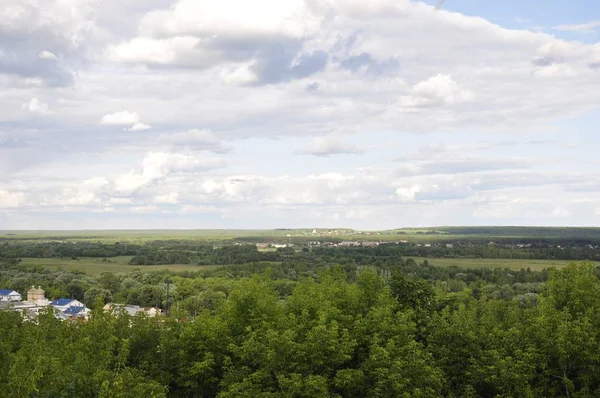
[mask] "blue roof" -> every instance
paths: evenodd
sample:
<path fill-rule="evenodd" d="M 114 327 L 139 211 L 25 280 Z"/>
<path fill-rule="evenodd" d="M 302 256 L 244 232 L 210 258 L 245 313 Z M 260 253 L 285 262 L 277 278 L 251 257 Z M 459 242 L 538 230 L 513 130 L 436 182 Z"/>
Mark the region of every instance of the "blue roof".
<path fill-rule="evenodd" d="M 8 295 L 16 291 L 13 290 L 3 289 L 2 289 L 0 289 L 0 295 Z"/>
<path fill-rule="evenodd" d="M 50 305 L 55 306 L 63 306 L 67 305 L 72 302 L 75 301 L 74 299 L 60 298 L 50 303 Z"/>
<path fill-rule="evenodd" d="M 70 307 L 66 310 L 62 312 L 65 314 L 70 315 L 76 315 L 83 311 L 86 308 L 84 307 Z"/>

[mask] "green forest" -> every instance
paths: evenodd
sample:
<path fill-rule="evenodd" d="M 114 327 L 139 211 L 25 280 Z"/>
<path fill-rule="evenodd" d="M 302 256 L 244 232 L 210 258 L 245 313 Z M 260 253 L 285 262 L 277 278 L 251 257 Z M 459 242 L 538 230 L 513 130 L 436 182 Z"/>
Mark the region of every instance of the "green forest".
<path fill-rule="evenodd" d="M 419 263 L 405 255 L 422 248 L 384 245 L 374 248 L 286 248 L 259 253 L 254 246 L 214 246 L 199 242 L 157 241 L 142 245 L 58 242 L 14 242 L 1 244 L 0 286 L 25 293 L 30 286 L 42 286 L 49 298 L 68 297 L 79 299 L 94 310 L 88 321 L 59 321 L 49 309 L 32 320 L 15 311 L 0 311 L 0 391 L 7 397 L 478 397 L 535 397 L 544 396 L 591 397 L 600 396 L 600 270 L 591 262 L 578 262 L 559 270 L 434 267 L 425 260 Z M 195 262 L 220 263 L 225 265 L 196 272 L 145 272 L 143 265 L 131 273 L 106 273 L 93 277 L 82 272 L 54 271 L 20 264 L 20 256 L 64 256 L 66 262 L 72 257 L 128 255 L 154 261 L 175 261 L 159 257 L 192 254 Z M 112 302 L 161 307 L 168 316 L 159 317 L 117 315 L 103 311 L 102 305 Z M 510 250 L 485 246 L 477 250 L 506 250 Z"/>

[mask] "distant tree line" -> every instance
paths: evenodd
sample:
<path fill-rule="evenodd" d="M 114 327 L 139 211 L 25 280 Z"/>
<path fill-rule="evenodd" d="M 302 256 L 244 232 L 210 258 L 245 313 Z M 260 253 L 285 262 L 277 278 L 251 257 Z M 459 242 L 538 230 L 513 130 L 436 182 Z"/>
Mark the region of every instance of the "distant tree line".
<path fill-rule="evenodd" d="M 430 246 L 410 244 L 382 244 L 377 247 L 317 247 L 300 246 L 304 250 L 297 250 L 290 248 L 281 248 L 274 251 L 259 251 L 254 244 L 227 244 L 218 246 L 205 242 L 181 241 L 153 241 L 142 244 L 120 243 L 109 244 L 98 242 L 54 242 L 6 241 L 0 244 L 0 258 L 60 258 L 132 256 L 131 264 L 136 265 L 186 264 L 213 265 L 240 264 L 265 261 L 278 262 L 292 259 L 343 264 L 354 263 L 361 265 L 377 265 L 394 263 L 406 257 L 453 258 L 473 258 L 567 260 L 580 261 L 587 260 L 600 261 L 600 250 L 592 245 L 570 246 L 561 246 L 539 243 L 526 247 L 504 244 L 485 244 L 477 245 L 458 242 L 456 245 L 434 244 Z"/>

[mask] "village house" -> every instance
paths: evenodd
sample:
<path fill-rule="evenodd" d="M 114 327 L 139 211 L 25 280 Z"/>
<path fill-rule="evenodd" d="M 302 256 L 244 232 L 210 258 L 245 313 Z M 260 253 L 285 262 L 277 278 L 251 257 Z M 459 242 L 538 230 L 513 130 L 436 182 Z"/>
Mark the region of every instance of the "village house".
<path fill-rule="evenodd" d="M 79 301 L 74 299 L 64 298 L 60 298 L 58 299 L 49 303 L 49 305 L 53 307 L 61 312 L 63 312 L 67 310 L 72 307 L 85 307 L 85 305 Z"/>
<path fill-rule="evenodd" d="M 0 302 L 17 302 L 22 301 L 22 299 L 21 295 L 17 292 L 13 290 L 7 289 L 0 289 Z"/>
<path fill-rule="evenodd" d="M 135 305 L 126 304 L 108 303 L 103 308 L 105 312 L 109 312 L 115 315 L 126 313 L 131 316 L 135 316 L 142 313 L 146 314 L 149 317 L 156 317 L 161 315 L 161 310 L 153 307 L 142 307 Z"/>

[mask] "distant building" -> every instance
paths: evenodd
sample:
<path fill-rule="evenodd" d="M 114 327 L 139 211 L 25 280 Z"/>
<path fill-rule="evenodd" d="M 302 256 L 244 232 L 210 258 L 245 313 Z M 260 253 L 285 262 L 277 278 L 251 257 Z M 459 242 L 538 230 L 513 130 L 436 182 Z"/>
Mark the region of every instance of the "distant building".
<path fill-rule="evenodd" d="M 7 289 L 0 289 L 0 302 L 17 302 L 22 301 L 22 299 L 21 295 L 17 292 L 13 290 Z"/>
<path fill-rule="evenodd" d="M 62 298 L 60 298 L 50 303 L 50 306 L 52 306 L 61 312 L 63 312 L 72 307 L 85 307 L 85 305 L 79 301 L 74 299 Z"/>
<path fill-rule="evenodd" d="M 87 320 L 89 317 L 89 310 L 87 307 L 83 306 L 72 306 L 61 312 L 64 315 L 71 319 L 83 319 Z"/>
<path fill-rule="evenodd" d="M 37 306 L 49 306 L 49 300 L 45 298 L 45 291 L 39 285 L 38 287 L 32 286 L 27 293 L 27 302 L 33 304 Z"/>
<path fill-rule="evenodd" d="M 126 313 L 131 316 L 135 316 L 139 314 L 144 313 L 149 317 L 155 317 L 161 315 L 161 310 L 153 307 L 142 307 L 135 305 L 124 304 L 108 303 L 103 308 L 105 312 L 110 312 L 116 315 L 122 314 Z"/>
<path fill-rule="evenodd" d="M 450 243 L 445 245 L 447 246 L 445 247 L 449 248 L 453 248 L 454 245 Z"/>

